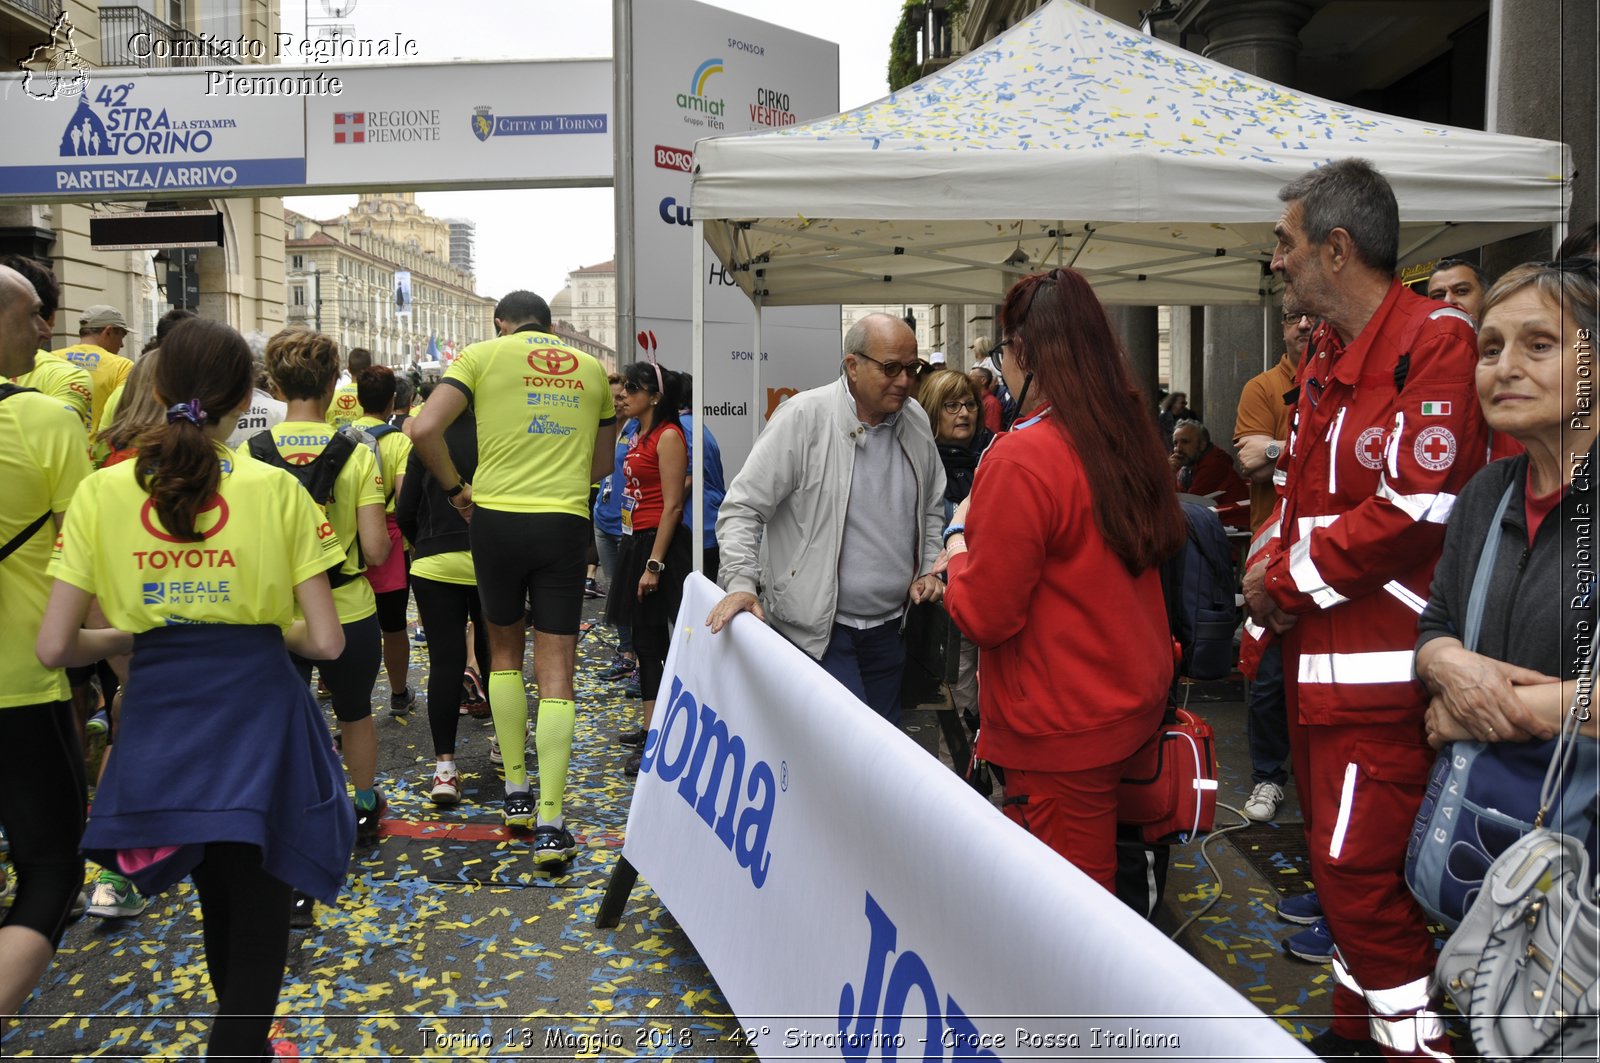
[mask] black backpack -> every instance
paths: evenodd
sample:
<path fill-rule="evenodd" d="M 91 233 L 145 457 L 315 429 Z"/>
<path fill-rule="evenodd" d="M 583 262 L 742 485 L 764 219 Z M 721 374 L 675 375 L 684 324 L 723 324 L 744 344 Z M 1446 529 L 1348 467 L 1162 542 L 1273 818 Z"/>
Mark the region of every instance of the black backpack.
<path fill-rule="evenodd" d="M 1187 533 L 1183 549 L 1161 566 L 1161 579 L 1171 633 L 1182 649 L 1179 675 L 1201 681 L 1225 679 L 1234 669 L 1234 635 L 1238 622 L 1231 551 L 1223 525 L 1215 510 L 1193 503 L 1183 502 Z"/>
<path fill-rule="evenodd" d="M 3 561 L 37 534 L 51 518 L 51 511 L 47 508 L 44 514 L 35 519 L 0 547 L 0 561 Z M 26 392 L 36 392 L 37 389 L 17 385 L 8 381 L 0 381 L 0 402 L 15 395 Z"/>
<path fill-rule="evenodd" d="M 296 477 L 320 508 L 325 510 L 333 500 L 334 487 L 338 477 L 358 446 L 364 445 L 359 434 L 340 428 L 316 458 L 305 464 L 294 464 L 284 458 L 269 430 L 263 430 L 250 437 L 247 446 L 252 457 L 264 463 L 286 470 Z M 330 569 L 328 576 L 331 587 L 343 586 L 358 575 Z M 349 545 L 346 556 L 355 560 L 359 568 L 363 568 L 357 542 Z"/>

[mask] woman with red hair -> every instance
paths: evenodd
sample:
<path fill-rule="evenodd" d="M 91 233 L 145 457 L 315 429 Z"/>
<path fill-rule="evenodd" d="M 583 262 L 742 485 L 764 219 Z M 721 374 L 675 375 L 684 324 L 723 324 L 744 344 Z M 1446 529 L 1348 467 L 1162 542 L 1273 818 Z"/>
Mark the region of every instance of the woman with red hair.
<path fill-rule="evenodd" d="M 1183 543 L 1186 531 L 1160 441 L 1104 310 L 1081 273 L 1058 269 L 1022 279 L 1007 294 L 1000 313 L 1003 339 L 995 359 L 1019 405 L 1018 423 L 990 446 L 946 534 L 949 587 L 945 603 L 958 628 L 982 649 L 978 756 L 1005 769 L 1005 813 L 1108 889 L 1113 889 L 1118 786 L 1128 763 L 1162 723 L 1174 660 L 1158 569 Z"/>

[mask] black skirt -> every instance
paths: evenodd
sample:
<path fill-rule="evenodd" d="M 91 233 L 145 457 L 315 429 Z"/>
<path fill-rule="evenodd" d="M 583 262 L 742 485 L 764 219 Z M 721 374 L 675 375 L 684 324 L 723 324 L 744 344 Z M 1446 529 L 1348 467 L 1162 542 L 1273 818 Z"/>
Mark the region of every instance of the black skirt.
<path fill-rule="evenodd" d="M 664 560 L 665 569 L 660 575 L 657 590 L 640 601 L 638 595 L 639 580 L 645 571 L 645 563 L 652 556 L 658 529 L 646 529 L 622 536 L 617 564 L 608 595 L 605 616 L 606 623 L 634 626 L 665 625 L 675 620 L 681 601 L 683 584 L 692 566 L 691 530 L 680 525 L 675 529 Z"/>

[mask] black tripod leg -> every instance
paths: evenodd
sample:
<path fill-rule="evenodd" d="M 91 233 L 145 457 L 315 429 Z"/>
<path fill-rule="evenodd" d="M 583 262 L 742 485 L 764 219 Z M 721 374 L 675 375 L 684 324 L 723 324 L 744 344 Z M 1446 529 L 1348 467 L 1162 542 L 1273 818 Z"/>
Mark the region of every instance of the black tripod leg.
<path fill-rule="evenodd" d="M 619 854 L 596 916 L 596 927 L 600 929 L 611 929 L 618 925 L 631 891 L 638 878 L 638 872 L 625 857 Z"/>

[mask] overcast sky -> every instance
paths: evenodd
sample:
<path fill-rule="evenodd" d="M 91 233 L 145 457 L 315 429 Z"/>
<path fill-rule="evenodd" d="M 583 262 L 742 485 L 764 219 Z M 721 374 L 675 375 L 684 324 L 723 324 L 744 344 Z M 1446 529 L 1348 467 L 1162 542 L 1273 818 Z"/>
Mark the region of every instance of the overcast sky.
<path fill-rule="evenodd" d="M 563 284 L 568 271 L 613 257 L 614 224 L 611 188 L 451 192 L 418 192 L 418 203 L 433 216 L 466 218 L 477 221 L 476 250 L 478 290 L 493 297 L 524 286 L 550 298 Z M 473 0 L 469 3 L 441 4 L 434 0 L 355 0 L 348 18 L 356 37 L 384 37 L 398 32 L 417 41 L 421 60 L 586 57 L 611 57 L 611 0 Z M 835 42 L 840 46 L 840 104 L 848 110 L 885 95 L 889 43 L 903 0 L 712 0 L 711 5 Z M 318 218 L 335 217 L 357 201 L 349 195 L 290 197 L 285 200 L 290 209 Z M 282 32 L 303 34 L 307 2 L 313 19 L 325 17 L 324 3 L 352 4 L 352 0 L 285 0 L 282 6 Z M 532 259 L 520 250 L 527 238 L 537 232 L 539 247 L 558 249 Z"/>

